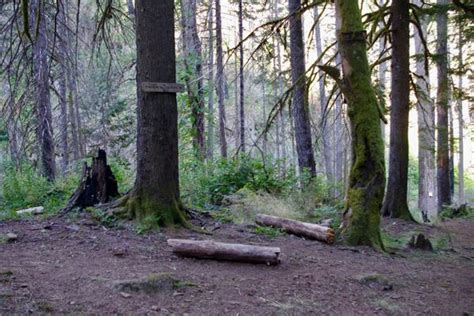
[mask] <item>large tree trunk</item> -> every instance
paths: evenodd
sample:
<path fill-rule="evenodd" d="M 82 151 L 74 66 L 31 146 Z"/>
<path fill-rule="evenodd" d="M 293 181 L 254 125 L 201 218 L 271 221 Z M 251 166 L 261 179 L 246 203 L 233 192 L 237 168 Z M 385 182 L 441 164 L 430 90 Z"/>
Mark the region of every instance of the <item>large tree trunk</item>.
<path fill-rule="evenodd" d="M 371 82 L 369 66 L 367 57 L 366 36 L 361 19 L 361 14 L 357 0 L 336 0 L 336 14 L 338 18 L 337 29 L 339 50 L 342 60 L 344 79 L 343 86 L 344 94 L 348 103 L 348 111 L 351 124 L 352 146 L 352 162 L 343 227 L 343 235 L 350 245 L 367 245 L 377 248 L 383 248 L 379 227 L 380 219 L 379 214 L 383 199 L 385 183 L 384 148 L 381 135 L 380 124 L 380 115 L 377 102 L 377 98 Z"/>
<path fill-rule="evenodd" d="M 211 160 L 213 159 L 214 149 L 214 90 L 215 86 L 214 77 L 214 17 L 213 0 L 211 0 L 209 4 L 209 12 L 208 33 L 209 37 L 208 42 L 209 58 L 208 69 L 209 73 L 208 84 L 209 88 L 208 95 L 208 109 L 207 136 L 207 158 Z"/>
<path fill-rule="evenodd" d="M 437 16 L 437 60 L 436 58 L 438 72 L 437 76 L 438 78 L 437 99 L 436 103 L 437 113 L 437 129 L 438 133 L 437 144 L 437 176 L 438 198 L 438 212 L 445 205 L 451 204 L 450 176 L 449 171 L 449 139 L 448 110 L 449 106 L 448 101 L 449 86 L 448 79 L 447 33 L 447 14 L 444 9 L 448 4 L 448 0 L 438 0 L 437 3 L 442 9 L 438 11 Z"/>
<path fill-rule="evenodd" d="M 290 26 L 290 44 L 291 56 L 290 60 L 291 64 L 292 83 L 294 87 L 293 103 L 292 106 L 295 129 L 295 133 L 296 149 L 298 157 L 298 166 L 301 173 L 306 170 L 314 177 L 316 174 L 316 170 L 312 142 L 308 104 L 306 95 L 305 60 L 305 55 L 303 39 L 303 33 L 301 13 L 297 11 L 301 10 L 301 0 L 288 0 L 288 7 L 290 16 L 289 20 Z"/>
<path fill-rule="evenodd" d="M 418 159 L 419 175 L 418 198 L 418 206 L 421 211 L 425 221 L 434 219 L 436 217 L 437 201 L 435 155 L 435 117 L 433 100 L 430 95 L 430 89 L 429 74 L 425 68 L 424 58 L 425 52 L 419 31 L 415 30 L 414 38 L 415 42 L 416 64 L 416 87 L 418 126 Z M 427 22 L 424 16 L 420 17 L 421 29 L 425 37 L 427 34 Z M 414 3 L 420 5 L 422 1 L 418 0 Z"/>
<path fill-rule="evenodd" d="M 197 157 L 201 159 L 205 157 L 204 116 L 204 94 L 203 85 L 202 62 L 202 52 L 200 40 L 198 36 L 196 18 L 196 0 L 181 0 L 182 18 L 182 26 L 184 35 L 183 42 L 185 57 L 185 80 L 187 88 L 188 97 L 188 101 L 190 105 L 192 114 L 193 140 L 193 146 Z"/>
<path fill-rule="evenodd" d="M 220 151 L 223 158 L 227 158 L 227 145 L 225 129 L 226 119 L 224 101 L 224 75 L 223 54 L 222 47 L 223 41 L 222 34 L 221 9 L 220 0 L 215 0 L 216 6 L 216 35 L 217 57 L 217 91 L 218 101 L 219 123 L 219 129 Z"/>
<path fill-rule="evenodd" d="M 331 132 L 328 125 L 329 121 L 329 109 L 330 108 L 326 109 L 327 99 L 324 79 L 322 77 L 319 81 L 320 113 L 321 111 L 321 130 L 323 149 L 323 153 L 325 170 L 326 176 L 328 182 L 332 187 L 334 184 L 334 167 L 332 154 L 331 147 Z M 318 58 L 322 55 L 322 45 L 320 24 L 318 23 L 315 27 L 315 41 Z M 319 18 L 318 6 L 314 6 L 314 16 L 315 20 Z M 325 62 L 321 59 L 320 62 L 322 64 Z"/>
<path fill-rule="evenodd" d="M 274 247 L 267 247 L 251 245 L 223 243 L 209 240 L 202 241 L 178 239 L 168 239 L 167 244 L 173 248 L 173 252 L 183 256 L 204 259 L 208 259 L 232 261 L 251 263 L 261 263 L 271 265 L 275 265 L 279 263 L 280 248 Z"/>
<path fill-rule="evenodd" d="M 408 220 L 412 220 L 407 201 L 408 181 L 408 162 L 409 158 L 408 135 L 409 113 L 409 93 L 410 89 L 409 84 L 410 80 L 409 75 L 409 0 L 392 1 L 391 9 L 392 59 L 391 109 L 390 116 L 390 146 L 388 184 L 382 210 L 382 215 L 398 218 L 403 218 Z"/>
<path fill-rule="evenodd" d="M 55 155 L 51 105 L 49 85 L 49 69 L 48 52 L 47 25 L 48 19 L 44 11 L 44 3 L 38 0 L 34 0 L 30 2 L 32 14 L 30 16 L 35 17 L 37 20 L 29 25 L 34 28 L 31 33 L 37 35 L 33 44 L 33 68 L 35 81 L 36 95 L 37 134 L 37 139 L 40 151 L 41 170 L 44 176 L 52 182 L 55 178 Z M 36 25 L 38 29 L 35 29 Z"/>
<path fill-rule="evenodd" d="M 240 94 L 239 95 L 239 100 L 240 132 L 240 148 L 242 152 L 246 152 L 245 141 L 245 110 L 244 106 L 245 102 L 244 97 L 245 93 L 244 92 L 244 62 L 243 27 L 243 0 L 239 0 L 239 41 L 240 45 L 239 50 L 239 85 L 240 89 L 239 90 Z"/>
<path fill-rule="evenodd" d="M 68 43 L 65 7 L 64 3 L 58 1 L 58 32 L 59 36 L 58 41 L 59 71 L 59 88 L 58 90 L 59 94 L 60 116 L 60 136 L 61 158 L 61 170 L 63 175 L 65 174 L 68 166 L 69 160 L 68 135 L 68 124 L 67 101 L 67 89 L 66 91 L 67 81 L 68 53 Z"/>
<path fill-rule="evenodd" d="M 458 173 L 458 202 L 460 205 L 464 203 L 465 199 L 464 194 L 464 131 L 463 108 L 463 99 L 460 95 L 457 104 L 458 123 L 459 141 L 459 150 Z M 458 46 L 459 52 L 458 59 L 460 68 L 464 67 L 463 62 L 463 27 L 461 24 L 459 27 L 459 41 Z M 463 91 L 463 75 L 464 74 L 460 73 L 458 79 L 458 87 L 459 91 Z"/>
<path fill-rule="evenodd" d="M 137 171 L 135 184 L 129 196 L 127 203 L 130 216 L 140 221 L 148 217 L 152 217 L 161 225 L 184 224 L 185 219 L 180 200 L 178 168 L 178 120 L 176 94 L 171 92 L 165 93 L 145 92 L 142 88 L 143 82 L 176 83 L 176 66 L 174 30 L 174 0 L 168 0 L 156 1 L 136 0 L 136 34 L 137 56 Z M 160 36 L 156 36 L 156 30 L 160 30 Z"/>

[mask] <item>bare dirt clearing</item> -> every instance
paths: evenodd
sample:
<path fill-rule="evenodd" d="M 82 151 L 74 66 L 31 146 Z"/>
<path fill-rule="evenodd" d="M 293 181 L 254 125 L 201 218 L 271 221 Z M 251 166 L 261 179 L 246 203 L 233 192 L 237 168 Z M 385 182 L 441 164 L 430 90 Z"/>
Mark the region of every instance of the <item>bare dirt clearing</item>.
<path fill-rule="evenodd" d="M 392 220 L 384 222 L 385 230 L 400 235 L 420 230 L 437 243 L 445 243 L 445 250 L 434 253 L 404 250 L 395 255 L 381 254 L 367 248 L 350 248 L 338 245 L 333 246 L 288 235 L 279 236 L 273 239 L 254 233 L 253 227 L 211 223 L 215 229 L 213 236 L 200 235 L 186 230 L 164 230 L 160 233 L 138 235 L 131 229 L 106 229 L 86 217 L 73 222 L 66 219 L 51 218 L 43 221 L 32 220 L 0 222 L 0 234 L 12 232 L 18 235 L 18 241 L 11 243 L 0 243 L 0 314 L 52 313 L 91 314 L 95 313 L 118 314 L 264 315 L 271 314 L 421 314 L 460 315 L 474 312 L 474 221 L 453 220 L 435 228 L 414 225 Z M 166 243 L 167 238 L 211 239 L 227 242 L 245 243 L 281 247 L 281 265 L 271 266 L 182 258 L 175 256 Z M 125 280 L 143 279 L 154 284 L 144 289 L 118 285 Z"/>

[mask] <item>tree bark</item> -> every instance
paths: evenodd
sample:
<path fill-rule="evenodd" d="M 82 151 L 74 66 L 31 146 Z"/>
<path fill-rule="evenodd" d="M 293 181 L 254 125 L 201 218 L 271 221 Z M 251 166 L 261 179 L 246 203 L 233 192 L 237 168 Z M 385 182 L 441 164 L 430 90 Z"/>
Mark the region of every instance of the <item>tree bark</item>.
<path fill-rule="evenodd" d="M 379 226 L 380 220 L 379 214 L 383 199 L 385 183 L 384 148 L 381 135 L 380 124 L 380 117 L 376 95 L 371 83 L 369 66 L 367 57 L 366 36 L 361 19 L 361 14 L 357 0 L 336 0 L 337 36 L 344 77 L 343 86 L 344 94 L 348 104 L 348 111 L 351 124 L 352 147 L 352 166 L 350 172 L 349 185 L 342 233 L 348 244 L 355 245 L 367 245 L 376 248 L 383 249 Z"/>
<path fill-rule="evenodd" d="M 289 20 L 290 28 L 290 48 L 291 54 L 290 58 L 292 79 L 292 83 L 294 87 L 294 91 L 292 109 L 295 128 L 295 133 L 296 149 L 298 157 L 298 166 L 301 174 L 305 170 L 309 172 L 311 176 L 316 176 L 316 170 L 313 150 L 307 98 L 306 94 L 305 61 L 305 55 L 303 39 L 303 34 L 301 13 L 297 12 L 301 9 L 301 0 L 288 0 L 288 7 L 290 16 Z"/>
<path fill-rule="evenodd" d="M 415 30 L 414 38 L 415 42 L 416 64 L 416 87 L 418 126 L 418 161 L 419 175 L 418 198 L 418 206 L 422 213 L 424 221 L 432 220 L 436 218 L 437 201 L 435 155 L 435 122 L 434 103 L 430 95 L 430 89 L 429 74 L 425 68 L 424 57 L 425 59 L 425 53 L 420 34 Z M 422 16 L 420 19 L 421 29 L 425 37 L 427 34 L 427 23 L 426 18 Z M 421 5 L 421 0 L 416 0 L 415 5 Z"/>
<path fill-rule="evenodd" d="M 256 215 L 256 224 L 262 225 L 276 227 L 284 229 L 286 232 L 300 236 L 325 242 L 329 244 L 334 243 L 335 239 L 335 231 L 331 228 L 315 224 L 298 221 L 284 218 L 261 214 Z"/>
<path fill-rule="evenodd" d="M 245 93 L 244 92 L 244 62 L 243 27 L 243 1 L 239 0 L 238 4 L 239 8 L 238 14 L 239 16 L 239 61 L 239 106 L 240 128 L 240 149 L 242 152 L 246 152 L 245 141 L 245 110 L 244 106 L 245 102 L 244 97 Z"/>
<path fill-rule="evenodd" d="M 409 220 L 413 220 L 409 210 L 407 201 L 408 185 L 408 171 L 409 149 L 408 142 L 409 108 L 409 95 L 410 89 L 409 84 L 410 80 L 409 75 L 409 0 L 393 1 L 390 9 L 391 13 L 392 55 L 392 64 L 391 68 L 392 76 L 390 124 L 390 146 L 388 184 L 382 209 L 382 215 L 397 218 L 401 218 Z"/>
<path fill-rule="evenodd" d="M 458 204 L 462 205 L 465 201 L 464 190 L 464 130 L 463 107 L 463 99 L 460 95 L 457 104 L 458 123 L 459 143 L 459 150 L 458 173 Z M 459 62 L 459 66 L 462 70 L 463 64 L 463 38 L 462 40 L 463 32 L 463 27 L 461 24 L 459 27 L 459 41 L 458 45 L 459 53 L 458 58 Z M 458 77 L 458 87 L 459 91 L 463 91 L 463 75 L 461 72 Z"/>
<path fill-rule="evenodd" d="M 211 160 L 213 159 L 214 149 L 214 91 L 215 87 L 214 76 L 214 17 L 213 0 L 211 0 L 209 4 L 209 14 L 208 33 L 209 37 L 208 41 L 209 59 L 208 67 L 209 75 L 208 84 L 209 88 L 208 97 L 208 121 L 207 126 L 208 130 L 207 141 L 207 158 Z"/>
<path fill-rule="evenodd" d="M 241 244 L 234 244 L 217 242 L 209 240 L 202 241 L 178 239 L 168 239 L 167 244 L 173 248 L 173 252 L 183 256 L 204 259 L 208 259 L 232 261 L 251 263 L 261 263 L 269 265 L 275 265 L 279 263 L 280 248 L 274 247 L 266 247 Z"/>
<path fill-rule="evenodd" d="M 185 57 L 184 61 L 185 67 L 185 80 L 187 88 L 188 97 L 188 101 L 190 105 L 192 114 L 193 140 L 193 146 L 198 159 L 204 158 L 206 154 L 205 148 L 204 125 L 204 98 L 202 64 L 202 50 L 200 40 L 198 36 L 196 18 L 196 0 L 181 0 L 182 18 L 182 26 L 184 35 L 183 42 Z"/>
<path fill-rule="evenodd" d="M 159 225 L 185 224 L 185 219 L 180 200 L 178 168 L 178 120 L 176 93 L 164 93 L 144 92 L 141 87 L 143 82 L 176 83 L 176 71 L 174 13 L 174 0 L 153 1 L 139 0 L 135 2 L 136 8 L 137 80 L 137 170 L 135 184 L 129 195 L 127 205 L 130 217 L 135 218 L 140 221 L 146 218 L 154 218 Z M 160 30 L 160 36 L 156 36 L 156 30 Z"/>
<path fill-rule="evenodd" d="M 448 102 L 449 85 L 448 80 L 448 67 L 447 44 L 447 18 L 446 7 L 448 4 L 448 0 L 436 0 L 439 7 L 437 14 L 437 57 L 436 61 L 437 65 L 437 72 L 438 82 L 436 108 L 437 108 L 437 129 L 438 133 L 437 144 L 437 177 L 438 199 L 438 211 L 440 211 L 444 205 L 451 205 L 450 177 L 449 170 L 449 135 L 448 112 L 449 107 Z"/>
<path fill-rule="evenodd" d="M 67 81 L 68 53 L 68 46 L 67 29 L 65 7 L 64 3 L 59 2 L 57 3 L 58 9 L 58 27 L 57 27 L 59 36 L 58 41 L 59 71 L 59 86 L 58 93 L 59 91 L 60 123 L 60 136 L 61 158 L 61 171 L 63 175 L 65 174 L 69 163 L 68 131 L 67 95 L 67 89 L 66 91 Z"/>
<path fill-rule="evenodd" d="M 54 181 L 56 173 L 54 141 L 50 95 L 49 86 L 49 68 L 48 53 L 47 49 L 48 45 L 47 31 L 47 17 L 44 11 L 44 3 L 38 0 L 32 0 L 30 6 L 32 12 L 31 16 L 37 19 L 34 23 L 30 23 L 30 27 L 34 28 L 37 24 L 38 31 L 31 32 L 31 34 L 37 34 L 33 44 L 33 67 L 36 91 L 36 99 L 37 133 L 37 139 L 40 150 L 41 171 L 48 180 Z"/>
<path fill-rule="evenodd" d="M 69 47 L 69 57 L 66 64 L 66 74 L 68 95 L 67 99 L 69 112 L 68 115 L 71 133 L 71 143 L 73 159 L 77 160 L 82 156 L 81 143 L 82 137 L 80 136 L 81 130 L 80 128 L 81 124 L 79 120 L 80 116 L 78 118 L 79 111 L 77 81 L 78 72 L 77 69 L 77 48 L 72 45 L 74 37 L 76 42 L 75 45 L 76 47 L 79 35 L 75 36 L 71 30 L 72 26 L 69 25 L 68 6 L 67 2 L 64 2 L 65 10 L 65 16 L 68 30 L 66 34 L 68 42 L 72 44 Z M 78 29 L 78 25 L 76 25 L 76 32 Z M 77 10 L 80 10 L 79 6 Z"/>
<path fill-rule="evenodd" d="M 322 77 L 319 81 L 320 112 L 321 114 L 321 131 L 323 147 L 323 153 L 325 170 L 327 182 L 332 186 L 334 186 L 334 167 L 332 154 L 331 149 L 331 132 L 328 127 L 329 113 L 329 109 L 326 109 L 327 99 L 324 79 Z M 321 31 L 319 23 L 315 27 L 315 42 L 318 59 L 322 54 L 322 48 Z M 314 6 L 314 16 L 315 20 L 319 18 L 318 6 Z M 325 62 L 321 59 L 320 62 L 322 64 Z"/>
<path fill-rule="evenodd" d="M 226 119 L 224 100 L 225 93 L 224 80 L 224 68 L 223 61 L 222 40 L 223 42 L 222 35 L 221 10 L 220 0 L 215 0 L 216 6 L 216 35 L 217 57 L 217 91 L 218 101 L 219 123 L 219 130 L 220 150 L 222 158 L 227 158 L 227 145 L 225 129 Z"/>

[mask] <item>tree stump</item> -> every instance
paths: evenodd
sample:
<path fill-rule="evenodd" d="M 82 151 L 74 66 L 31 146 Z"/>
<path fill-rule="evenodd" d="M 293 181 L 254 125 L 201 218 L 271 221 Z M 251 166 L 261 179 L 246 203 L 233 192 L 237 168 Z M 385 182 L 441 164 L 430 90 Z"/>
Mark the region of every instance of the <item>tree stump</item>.
<path fill-rule="evenodd" d="M 109 202 L 111 198 L 119 196 L 117 181 L 116 180 L 109 165 L 107 165 L 107 161 L 106 152 L 100 148 L 98 151 L 98 156 L 93 158 L 90 168 L 85 162 L 84 164 L 82 176 L 79 186 L 72 195 L 65 208 L 61 210 L 61 213 L 66 213 L 75 207 L 80 207 L 82 208 L 96 205 L 96 204 Z"/>

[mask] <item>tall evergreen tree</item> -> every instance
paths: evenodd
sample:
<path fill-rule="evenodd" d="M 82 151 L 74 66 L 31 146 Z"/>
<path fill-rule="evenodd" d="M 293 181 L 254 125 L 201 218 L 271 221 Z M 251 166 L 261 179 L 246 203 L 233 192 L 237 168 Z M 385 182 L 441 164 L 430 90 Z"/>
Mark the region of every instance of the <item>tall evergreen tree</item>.
<path fill-rule="evenodd" d="M 451 204 L 451 196 L 449 168 L 450 164 L 449 153 L 449 127 L 448 122 L 449 102 L 448 62 L 447 41 L 447 14 L 448 0 L 437 0 L 438 11 L 436 15 L 437 23 L 437 56 L 436 60 L 437 68 L 437 83 L 438 81 L 436 106 L 437 112 L 437 130 L 438 134 L 437 141 L 437 176 L 438 198 L 438 210 L 441 210 L 443 206 Z"/>
<path fill-rule="evenodd" d="M 147 0 L 136 0 L 137 84 L 137 168 L 135 184 L 129 195 L 127 203 L 129 215 L 139 220 L 152 217 L 161 225 L 184 224 L 185 220 L 180 200 L 178 168 L 178 120 L 176 93 L 159 93 L 143 91 L 143 83 L 147 82 L 168 83 L 176 83 L 174 1 L 172 0 L 151 1 Z M 156 36 L 156 30 L 160 30 L 160 36 Z"/>
<path fill-rule="evenodd" d="M 348 112 L 351 125 L 352 147 L 352 161 L 346 207 L 343 224 L 343 235 L 349 244 L 356 245 L 367 245 L 377 248 L 383 248 L 379 227 L 380 219 L 379 213 L 382 205 L 385 183 L 384 150 L 380 127 L 380 112 L 376 95 L 371 83 L 370 71 L 367 57 L 366 34 L 361 19 L 361 14 L 357 0 L 336 0 L 337 32 L 337 37 L 342 63 L 344 81 L 339 81 L 348 104 Z"/>
<path fill-rule="evenodd" d="M 290 32 L 290 48 L 291 54 L 290 58 L 291 66 L 292 81 L 294 88 L 294 93 L 292 106 L 295 134 L 296 149 L 298 157 L 298 164 L 300 172 L 304 170 L 309 171 L 311 175 L 316 176 L 316 170 L 313 150 L 309 115 L 309 111 L 306 93 L 305 62 L 305 55 L 303 39 L 303 33 L 301 13 L 301 0 L 288 0 Z"/>
<path fill-rule="evenodd" d="M 430 95 L 430 82 L 428 69 L 425 68 L 425 49 L 422 42 L 422 36 L 427 37 L 427 25 L 426 16 L 419 16 L 421 35 L 416 28 L 414 34 L 416 61 L 416 87 L 418 126 L 418 162 L 419 174 L 418 197 L 418 206 L 421 211 L 425 221 L 436 217 L 437 202 L 435 152 L 435 114 L 434 103 Z M 422 4 L 420 0 L 416 0 L 414 4 L 421 6 Z"/>
<path fill-rule="evenodd" d="M 390 124 L 390 146 L 388 184 L 382 210 L 382 215 L 399 218 L 412 219 L 411 215 L 408 208 L 407 198 L 408 188 L 408 167 L 409 153 L 408 138 L 409 116 L 409 94 L 410 90 L 409 83 L 409 0 L 400 0 L 398 1 L 393 1 L 390 9 L 391 13 L 392 55 L 391 74 L 392 72 L 391 97 Z"/>

